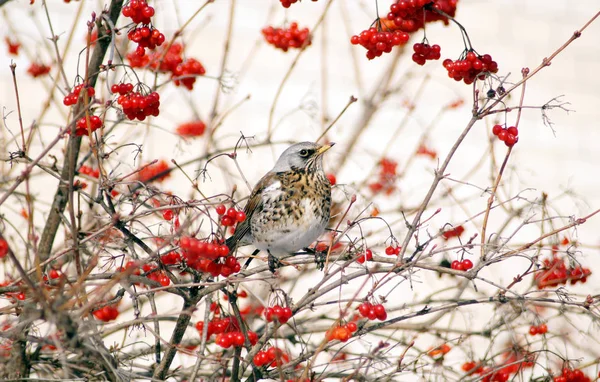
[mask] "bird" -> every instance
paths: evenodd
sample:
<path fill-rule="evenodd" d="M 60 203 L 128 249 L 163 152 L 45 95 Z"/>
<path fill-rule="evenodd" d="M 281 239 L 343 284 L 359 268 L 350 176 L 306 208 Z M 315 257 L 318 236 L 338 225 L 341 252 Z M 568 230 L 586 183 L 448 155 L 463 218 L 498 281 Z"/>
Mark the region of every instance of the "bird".
<path fill-rule="evenodd" d="M 274 272 L 280 258 L 306 248 L 323 233 L 330 219 L 331 195 L 331 184 L 323 169 L 323 155 L 336 143 L 320 144 L 310 142 L 301 142 L 288 147 L 280 156 L 272 169 L 261 178 L 252 191 L 244 209 L 247 218 L 237 226 L 233 235 L 225 241 L 231 252 L 242 246 L 253 245 L 256 249 L 254 256 L 262 249 L 268 252 L 269 269 Z"/>

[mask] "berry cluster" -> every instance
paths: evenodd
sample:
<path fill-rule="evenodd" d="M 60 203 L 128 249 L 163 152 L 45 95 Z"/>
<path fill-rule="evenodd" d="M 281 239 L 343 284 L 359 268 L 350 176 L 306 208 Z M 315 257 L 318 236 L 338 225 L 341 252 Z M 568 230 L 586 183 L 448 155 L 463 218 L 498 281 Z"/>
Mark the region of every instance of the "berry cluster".
<path fill-rule="evenodd" d="M 533 336 L 539 334 L 543 334 L 547 333 L 548 329 L 547 324 L 541 324 L 537 326 L 534 325 L 530 326 L 529 330 L 529 334 Z"/>
<path fill-rule="evenodd" d="M 16 41 L 13 42 L 8 36 L 5 36 L 5 41 L 7 45 L 9 55 L 18 56 L 19 50 L 21 46 L 20 42 Z"/>
<path fill-rule="evenodd" d="M 204 134 L 206 127 L 205 123 L 199 120 L 198 121 L 194 121 L 180 124 L 176 129 L 176 133 L 180 136 L 186 138 L 190 138 L 202 136 Z"/>
<path fill-rule="evenodd" d="M 299 0 L 280 0 L 281 4 L 284 8 L 289 8 L 291 5 L 292 4 L 296 3 Z M 311 0 L 311 1 L 315 2 L 319 0 Z"/>
<path fill-rule="evenodd" d="M 246 218 L 246 215 L 244 211 L 238 210 L 234 207 L 228 209 L 222 204 L 216 207 L 217 214 L 221 216 L 220 221 L 223 226 L 228 227 L 235 225 L 237 223 L 243 222 Z"/>
<path fill-rule="evenodd" d="M 180 239 L 179 244 L 183 252 L 183 257 L 186 261 L 187 265 L 192 268 L 202 272 L 209 273 L 214 277 L 221 276 L 227 277 L 240 271 L 241 266 L 235 257 L 229 255 L 229 249 L 226 245 L 213 242 L 209 242 L 185 236 Z"/>
<path fill-rule="evenodd" d="M 203 65 L 197 60 L 193 58 L 187 58 L 183 63 L 179 64 L 173 72 L 174 80 L 174 84 L 178 87 L 181 83 L 189 90 L 193 90 L 194 83 L 196 82 L 196 76 L 204 75 L 206 71 Z"/>
<path fill-rule="evenodd" d="M 414 53 L 412 56 L 412 60 L 419 65 L 424 65 L 427 60 L 438 60 L 441 56 L 441 49 L 439 45 L 435 44 L 431 46 L 425 43 L 415 43 L 413 46 Z"/>
<path fill-rule="evenodd" d="M 372 193 L 376 194 L 382 192 L 388 196 L 393 193 L 396 189 L 395 180 L 396 180 L 398 163 L 390 159 L 383 158 L 379 163 L 378 181 L 368 185 Z"/>
<path fill-rule="evenodd" d="M 591 379 L 583 373 L 583 371 L 579 369 L 571 369 L 566 367 L 561 370 L 561 375 L 553 378 L 553 382 L 591 382 Z"/>
<path fill-rule="evenodd" d="M 149 6 L 145 0 L 130 0 L 128 5 L 127 5 L 122 8 L 122 12 L 123 16 L 131 18 L 134 23 L 139 24 L 149 24 L 151 21 L 151 17 L 154 16 L 155 11 L 153 7 Z"/>
<path fill-rule="evenodd" d="M 269 26 L 262 29 L 262 33 L 268 43 L 286 52 L 287 52 L 289 48 L 302 48 L 303 46 L 311 44 L 311 39 L 310 32 L 308 28 L 299 29 L 297 22 L 291 22 L 289 28 L 276 28 Z"/>
<path fill-rule="evenodd" d="M 114 320 L 118 317 L 119 313 L 118 308 L 114 305 L 108 305 L 94 311 L 93 314 L 97 319 L 104 322 L 108 322 Z"/>
<path fill-rule="evenodd" d="M 492 133 L 505 143 L 507 147 L 511 147 L 518 142 L 518 131 L 517 127 L 513 126 L 506 128 L 497 124 L 492 127 Z"/>
<path fill-rule="evenodd" d="M 9 247 L 8 243 L 5 239 L 1 238 L 0 239 L 0 259 L 4 258 L 7 255 L 9 251 Z"/>
<path fill-rule="evenodd" d="M 35 78 L 46 75 L 50 72 L 51 68 L 51 67 L 44 64 L 32 63 L 31 63 L 27 70 L 27 71 L 31 76 Z"/>
<path fill-rule="evenodd" d="M 130 121 L 136 119 L 143 121 L 148 116 L 159 116 L 160 97 L 157 92 L 152 92 L 147 95 L 143 95 L 139 92 L 128 92 L 128 93 L 118 96 L 117 103 L 122 106 L 123 113 L 124 113 Z"/>
<path fill-rule="evenodd" d="M 573 285 L 580 281 L 581 283 L 585 283 L 591 274 L 591 269 L 577 265 L 567 267 L 564 260 L 554 255 L 551 259 L 543 259 L 544 268 L 534 275 L 534 279 L 539 290 L 540 289 L 556 286 L 569 282 Z"/>
<path fill-rule="evenodd" d="M 167 73 L 174 73 L 179 65 L 183 63 L 183 46 L 178 43 L 173 43 L 166 52 L 162 49 L 151 54 L 149 58 L 149 67 L 153 70 L 158 72 Z"/>
<path fill-rule="evenodd" d="M 358 327 L 356 322 L 352 321 L 342 325 L 331 328 L 326 332 L 325 336 L 328 341 L 338 340 L 342 342 L 347 342 L 351 338 L 352 334 L 357 331 Z"/>
<path fill-rule="evenodd" d="M 118 84 L 113 84 L 111 87 L 111 92 L 114 94 L 118 93 L 120 96 L 124 96 L 132 92 L 134 87 L 132 83 L 120 83 Z"/>
<path fill-rule="evenodd" d="M 99 177 L 100 174 L 99 169 L 94 169 L 88 166 L 84 165 L 83 165 L 79 168 L 78 172 L 81 174 L 87 175 L 94 178 L 99 178 Z"/>
<path fill-rule="evenodd" d="M 233 317 L 227 316 L 229 317 L 215 317 L 208 322 L 207 333 L 208 340 L 214 334 L 216 335 L 215 339 L 215 343 L 224 348 L 228 348 L 232 346 L 237 347 L 244 346 L 245 338 L 240 329 L 238 321 Z M 252 331 L 247 331 L 248 338 L 251 345 L 255 345 L 258 340 L 258 335 Z M 195 326 L 201 336 L 204 329 L 204 321 L 198 321 Z"/>
<path fill-rule="evenodd" d="M 271 367 L 277 367 L 289 362 L 290 359 L 288 354 L 284 351 L 276 347 L 271 347 L 264 351 L 260 351 L 255 355 L 253 359 L 253 363 L 258 367 L 268 365 Z"/>
<path fill-rule="evenodd" d="M 159 270 L 157 265 L 145 264 L 142 267 L 146 277 L 151 280 L 155 281 L 159 283 L 163 286 L 168 286 L 171 282 L 170 278 L 162 271 Z"/>
<path fill-rule="evenodd" d="M 292 312 L 291 308 L 287 307 L 283 307 L 279 305 L 274 305 L 273 307 L 269 307 L 265 309 L 264 314 L 267 322 L 271 322 L 276 320 L 283 324 L 287 323 L 292 316 Z"/>
<path fill-rule="evenodd" d="M 170 252 L 166 254 L 161 256 L 160 259 L 161 263 L 166 266 L 179 264 L 181 261 L 181 257 L 180 253 L 176 252 Z"/>
<path fill-rule="evenodd" d="M 365 251 L 360 254 L 356 261 L 361 264 L 365 263 L 365 261 L 371 261 L 373 257 L 372 251 L 370 249 L 366 249 Z"/>
<path fill-rule="evenodd" d="M 473 264 L 471 260 L 467 259 L 463 259 L 462 261 L 456 260 L 452 261 L 451 265 L 451 269 L 462 271 L 467 271 L 472 268 L 473 268 Z"/>
<path fill-rule="evenodd" d="M 84 87 L 88 97 L 92 97 L 95 95 L 95 91 L 93 87 L 88 86 L 84 86 L 84 84 L 78 84 L 80 85 L 76 85 L 73 89 L 68 95 L 64 97 L 63 102 L 64 105 L 67 106 L 75 105 L 77 103 L 79 96 Z"/>
<path fill-rule="evenodd" d="M 158 46 L 160 46 L 164 43 L 165 39 L 164 34 L 154 27 L 142 26 L 137 28 L 133 29 L 128 32 L 128 39 L 138 44 L 138 45 L 135 51 L 135 54 L 140 57 L 145 56 L 146 48 L 153 50 Z"/>
<path fill-rule="evenodd" d="M 151 181 L 156 181 L 160 182 L 165 180 L 166 178 L 170 176 L 169 165 L 165 160 L 161 160 L 156 163 L 149 165 L 145 166 L 139 171 L 137 176 L 138 180 L 145 183 Z"/>
<path fill-rule="evenodd" d="M 414 32 L 424 27 L 424 24 L 429 22 L 442 21 L 447 25 L 449 22 L 447 17 L 443 16 L 436 12 L 425 8 L 426 5 L 431 8 L 440 10 L 452 17 L 454 17 L 458 0 L 435 0 L 432 4 L 432 0 L 399 0 L 390 6 L 390 10 L 386 18 L 393 21 L 398 29 L 409 33 Z"/>
<path fill-rule="evenodd" d="M 380 56 L 384 53 L 390 53 L 394 46 L 403 45 L 407 43 L 409 39 L 409 35 L 402 31 L 397 30 L 392 32 L 390 31 L 378 31 L 376 27 L 372 27 L 363 31 L 358 35 L 352 36 L 350 40 L 352 45 L 360 45 L 367 49 L 366 57 L 370 60 Z"/>
<path fill-rule="evenodd" d="M 469 51 L 464 58 L 454 61 L 450 59 L 446 59 L 443 61 L 443 65 L 448 72 L 448 76 L 457 81 L 464 81 L 465 84 L 472 84 L 478 77 L 481 81 L 486 78 L 486 73 L 496 73 L 498 70 L 498 66 L 489 54 L 482 55 L 476 55 L 473 51 Z"/>
<path fill-rule="evenodd" d="M 456 237 L 460 237 L 466 229 L 461 225 L 460 225 L 446 231 L 445 230 L 442 234 L 442 238 L 443 236 L 444 240 L 448 240 L 451 238 Z"/>
<path fill-rule="evenodd" d="M 433 358 L 441 357 L 450 352 L 451 348 L 447 343 L 446 343 L 434 348 L 430 348 L 429 352 L 428 350 L 428 355 Z"/>
<path fill-rule="evenodd" d="M 401 246 L 393 246 L 389 245 L 391 246 L 386 247 L 385 251 L 386 255 L 391 256 L 397 256 L 400 252 L 402 248 Z"/>
<path fill-rule="evenodd" d="M 470 372 L 478 374 L 483 370 L 483 365 L 482 367 L 480 363 L 476 363 L 475 361 L 467 361 L 461 365 L 461 369 L 465 372 Z"/>
<path fill-rule="evenodd" d="M 385 307 L 381 304 L 376 304 L 374 305 L 369 302 L 364 302 L 358 306 L 358 310 L 361 316 L 369 320 L 373 320 L 377 319 L 383 321 L 387 319 L 387 313 Z"/>
<path fill-rule="evenodd" d="M 88 117 L 83 117 L 78 120 L 76 124 L 75 135 L 78 136 L 88 135 L 89 132 L 92 132 L 102 127 L 103 124 L 101 119 L 97 116 L 93 115 Z M 71 130 L 66 131 L 70 134 Z M 89 131 L 88 129 L 89 126 Z"/>

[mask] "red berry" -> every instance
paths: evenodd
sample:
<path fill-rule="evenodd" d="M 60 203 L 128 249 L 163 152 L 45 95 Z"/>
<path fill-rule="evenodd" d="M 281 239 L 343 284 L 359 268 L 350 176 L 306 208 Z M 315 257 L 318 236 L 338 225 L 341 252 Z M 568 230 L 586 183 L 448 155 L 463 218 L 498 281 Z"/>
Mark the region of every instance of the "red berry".
<path fill-rule="evenodd" d="M 515 136 L 518 136 L 518 129 L 514 126 L 510 126 L 512 127 L 508 127 L 507 130 L 508 134 L 511 134 Z"/>
<path fill-rule="evenodd" d="M 495 124 L 492 129 L 492 133 L 496 136 L 503 130 L 503 127 L 501 125 Z"/>
<path fill-rule="evenodd" d="M 238 211 L 236 214 L 235 220 L 238 222 L 242 222 L 246 220 L 246 216 L 245 212 L 241 211 Z"/>
<path fill-rule="evenodd" d="M 216 207 L 216 211 L 218 215 L 224 215 L 226 211 L 226 207 L 222 204 Z"/>
<path fill-rule="evenodd" d="M 462 262 L 462 267 L 465 271 L 470 269 L 474 266 L 473 265 L 472 261 L 468 259 L 464 259 Z"/>

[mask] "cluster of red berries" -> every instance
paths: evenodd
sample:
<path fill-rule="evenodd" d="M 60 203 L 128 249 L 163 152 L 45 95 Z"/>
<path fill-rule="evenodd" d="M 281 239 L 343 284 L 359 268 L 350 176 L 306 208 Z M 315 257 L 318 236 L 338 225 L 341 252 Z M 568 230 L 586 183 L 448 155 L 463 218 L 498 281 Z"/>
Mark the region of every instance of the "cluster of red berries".
<path fill-rule="evenodd" d="M 122 108 L 123 112 L 129 120 L 133 120 L 137 119 L 141 121 L 145 120 L 146 117 L 151 116 L 159 116 L 160 97 L 157 92 L 152 92 L 147 95 L 143 95 L 139 92 L 129 92 L 118 97 L 117 102 Z"/>
<path fill-rule="evenodd" d="M 161 256 L 160 259 L 161 263 L 166 266 L 179 264 L 181 260 L 181 257 L 180 253 L 173 251 Z"/>
<path fill-rule="evenodd" d="M 203 135 L 206 128 L 206 124 L 201 121 L 194 121 L 183 123 L 176 128 L 175 131 L 180 137 L 189 138 L 199 137 Z"/>
<path fill-rule="evenodd" d="M 19 50 L 21 46 L 21 45 L 18 41 L 14 41 L 14 42 L 7 36 L 5 36 L 5 41 L 7 45 L 9 55 L 18 56 Z"/>
<path fill-rule="evenodd" d="M 284 351 L 276 347 L 271 347 L 264 351 L 260 351 L 255 355 L 253 359 L 253 363 L 258 367 L 262 366 L 267 365 L 271 367 L 277 367 L 289 362 L 290 359 L 288 354 Z"/>
<path fill-rule="evenodd" d="M 402 248 L 401 246 L 393 246 L 389 245 L 391 246 L 386 247 L 385 251 L 386 255 L 391 256 L 395 256 L 399 254 Z"/>
<path fill-rule="evenodd" d="M 591 269 L 577 265 L 567 267 L 564 260 L 555 255 L 550 259 L 543 259 L 544 268 L 536 273 L 533 277 L 539 290 L 547 287 L 551 287 L 560 285 L 569 282 L 573 285 L 580 281 L 581 283 L 585 283 L 591 274 Z"/>
<path fill-rule="evenodd" d="M 539 334 L 543 334 L 547 333 L 548 329 L 547 324 L 544 323 L 537 326 L 534 325 L 530 326 L 529 330 L 529 334 L 533 336 Z"/>
<path fill-rule="evenodd" d="M 434 348 L 430 348 L 428 351 L 428 355 L 433 358 L 442 357 L 446 354 L 451 351 L 451 346 L 446 343 L 445 343 Z"/>
<path fill-rule="evenodd" d="M 289 8 L 291 4 L 293 4 L 297 2 L 299 0 L 280 0 L 281 4 L 284 8 Z M 310 0 L 314 2 L 319 1 L 317 0 Z"/>
<path fill-rule="evenodd" d="M 0 259 L 4 258 L 7 255 L 9 251 L 9 247 L 8 243 L 5 239 L 1 238 L 0 239 Z"/>
<path fill-rule="evenodd" d="M 365 251 L 360 254 L 356 261 L 361 264 L 365 263 L 365 261 L 371 261 L 373 257 L 372 251 L 370 249 L 366 249 Z"/>
<path fill-rule="evenodd" d="M 118 309 L 117 309 L 116 305 L 108 305 L 94 311 L 93 314 L 97 319 L 104 322 L 108 322 L 114 320 L 118 317 L 119 313 Z"/>
<path fill-rule="evenodd" d="M 184 61 L 182 56 L 183 48 L 182 44 L 174 43 L 169 47 L 167 51 L 157 51 L 148 56 L 139 56 L 134 52 L 128 54 L 127 57 L 132 68 L 143 68 L 147 66 L 155 71 L 163 73 L 170 73 L 176 86 L 183 84 L 187 89 L 192 90 L 197 76 L 207 73 L 204 67 L 199 61 L 194 58 L 189 58 Z"/>
<path fill-rule="evenodd" d="M 292 316 L 292 312 L 291 308 L 287 307 L 283 307 L 279 305 L 274 305 L 273 307 L 269 307 L 265 309 L 264 314 L 267 322 L 271 322 L 276 320 L 283 324 L 287 323 Z"/>
<path fill-rule="evenodd" d="M 443 236 L 444 240 L 448 240 L 451 238 L 456 237 L 460 237 L 466 229 L 461 225 L 460 225 L 446 231 L 445 230 L 442 234 L 442 238 Z"/>
<path fill-rule="evenodd" d="M 473 268 L 473 264 L 471 260 L 467 259 L 463 259 L 462 261 L 456 260 L 452 261 L 451 264 L 451 269 L 462 271 L 466 271 L 472 268 Z"/>
<path fill-rule="evenodd" d="M 35 78 L 46 75 L 50 72 L 51 68 L 50 66 L 44 64 L 38 63 L 31 63 L 27 70 L 27 71 L 31 76 Z"/>
<path fill-rule="evenodd" d="M 415 43 L 413 46 L 414 53 L 412 56 L 412 60 L 419 65 L 424 65 L 427 60 L 438 60 L 441 56 L 441 48 L 439 45 L 435 44 L 431 46 L 425 43 Z"/>
<path fill-rule="evenodd" d="M 499 140 L 504 142 L 507 147 L 511 147 L 518 142 L 518 131 L 517 127 L 513 126 L 505 128 L 501 125 L 497 124 L 493 126 L 492 131 L 493 134 L 498 137 Z"/>
<path fill-rule="evenodd" d="M 228 348 L 232 346 L 237 347 L 243 346 L 245 342 L 245 338 L 236 319 L 233 317 L 215 317 L 208 323 L 207 334 L 208 340 L 214 334 L 216 335 L 215 340 L 216 344 L 224 348 Z M 247 331 L 248 339 L 251 345 L 255 345 L 258 340 L 258 335 L 252 331 Z M 201 336 L 204 328 L 204 321 L 198 321 L 195 326 Z"/>
<path fill-rule="evenodd" d="M 369 188 L 372 193 L 376 194 L 382 192 L 386 195 L 392 194 L 396 189 L 395 181 L 396 181 L 398 163 L 392 160 L 387 158 L 383 158 L 379 163 L 378 181 L 374 183 L 369 184 Z"/>
<path fill-rule="evenodd" d="M 246 215 L 244 211 L 238 210 L 234 207 L 230 207 L 228 210 L 223 204 L 216 206 L 216 213 L 221 216 L 220 221 L 223 226 L 228 227 L 235 225 L 237 223 L 243 222 L 246 218 Z"/>
<path fill-rule="evenodd" d="M 163 49 L 154 53 L 150 55 L 149 60 L 149 66 L 155 71 L 166 73 L 174 73 L 179 65 L 183 63 L 183 47 L 180 43 L 175 43 L 170 46 L 165 53 Z"/>
<path fill-rule="evenodd" d="M 87 175 L 94 178 L 99 178 L 100 173 L 99 169 L 94 169 L 88 166 L 84 165 L 83 165 L 79 168 L 78 172 L 81 174 Z"/>
<path fill-rule="evenodd" d="M 472 84 L 478 77 L 481 81 L 486 78 L 486 73 L 496 73 L 498 70 L 498 66 L 489 54 L 482 55 L 476 55 L 473 51 L 469 51 L 466 55 L 464 59 L 459 59 L 455 61 L 446 58 L 443 62 L 443 65 L 448 72 L 448 76 L 457 81 L 464 81 L 465 84 Z"/>
<path fill-rule="evenodd" d="M 347 342 L 351 338 L 352 334 L 357 331 L 358 327 L 355 321 L 351 321 L 343 325 L 337 326 L 329 329 L 326 333 L 325 336 L 328 341 L 338 340 L 342 342 Z"/>
<path fill-rule="evenodd" d="M 141 267 L 148 279 L 155 281 L 159 283 L 163 286 L 168 286 L 171 282 L 170 278 L 162 271 L 158 269 L 158 266 L 149 264 L 145 264 Z"/>
<path fill-rule="evenodd" d="M 88 135 L 88 132 L 92 132 L 102 127 L 103 124 L 101 118 L 95 115 L 93 115 L 88 117 L 90 118 L 84 117 L 80 118 L 77 122 L 75 132 L 76 136 Z M 71 130 L 66 131 L 70 134 Z M 89 131 L 88 128 L 88 121 L 89 123 Z"/>
<path fill-rule="evenodd" d="M 268 43 L 286 52 L 290 48 L 302 48 L 303 46 L 311 44 L 311 39 L 310 32 L 308 28 L 299 29 L 297 22 L 291 22 L 289 28 L 276 28 L 269 26 L 262 29 L 262 33 Z"/>
<path fill-rule="evenodd" d="M 73 89 L 68 95 L 64 97 L 63 102 L 64 105 L 67 106 L 75 105 L 77 102 L 80 94 L 84 87 L 87 93 L 87 96 L 92 97 L 95 95 L 95 91 L 93 87 L 87 86 L 83 84 L 78 84 L 80 85 L 76 85 Z"/>
<path fill-rule="evenodd" d="M 222 257 L 227 257 L 229 254 L 229 249 L 227 245 L 214 242 L 208 242 L 203 240 L 199 240 L 188 236 L 183 236 L 180 240 L 179 245 L 184 252 L 184 256 L 186 259 L 197 258 L 203 258 L 213 260 Z"/>
<path fill-rule="evenodd" d="M 165 180 L 166 178 L 170 176 L 169 167 L 168 163 L 162 159 L 154 164 L 144 166 L 138 173 L 137 177 L 139 181 L 143 182 L 156 181 L 160 182 Z"/>
<path fill-rule="evenodd" d="M 142 26 L 137 28 L 133 29 L 128 32 L 128 39 L 138 44 L 138 45 L 134 53 L 138 56 L 145 56 L 146 49 L 154 50 L 157 46 L 161 46 L 164 42 L 165 38 L 164 34 L 154 27 Z"/>
<path fill-rule="evenodd" d="M 111 92 L 114 94 L 118 93 L 121 96 L 127 95 L 127 94 L 132 92 L 134 87 L 135 86 L 131 83 L 120 83 L 116 84 L 111 85 Z"/>
<path fill-rule="evenodd" d="M 155 11 L 153 7 L 149 6 L 145 0 L 130 0 L 128 5 L 127 5 L 122 8 L 122 12 L 123 16 L 131 18 L 134 23 L 139 24 L 149 24 L 151 21 L 151 17 L 154 16 Z"/>
<path fill-rule="evenodd" d="M 352 45 L 360 45 L 367 49 L 366 57 L 370 60 L 380 56 L 384 53 L 390 53 L 394 46 L 403 45 L 407 43 L 409 39 L 408 33 L 398 30 L 392 32 L 390 31 L 378 31 L 376 27 L 372 27 L 363 31 L 358 35 L 352 36 L 350 40 Z"/>
<path fill-rule="evenodd" d="M 196 76 L 204 75 L 206 71 L 202 64 L 197 60 L 193 58 L 188 58 L 182 63 L 176 67 L 175 71 L 173 71 L 174 80 L 174 84 L 178 87 L 181 83 L 189 90 L 193 90 L 194 83 L 196 82 Z"/>
<path fill-rule="evenodd" d="M 220 276 L 227 277 L 240 271 L 241 266 L 235 257 L 229 255 L 229 249 L 225 244 L 221 244 L 214 242 L 209 242 L 189 237 L 181 237 L 179 244 L 183 251 L 183 257 L 186 261 L 187 265 L 194 269 L 202 272 L 209 273 L 214 277 Z"/>
<path fill-rule="evenodd" d="M 553 382 L 591 382 L 591 379 L 583 373 L 583 371 L 579 369 L 571 369 L 566 367 L 561 370 L 561 375 L 553 378 Z"/>
<path fill-rule="evenodd" d="M 373 320 L 377 319 L 383 321 L 387 319 L 387 313 L 385 307 L 381 304 L 376 304 L 374 305 L 369 302 L 364 302 L 358 306 L 358 310 L 361 316 L 369 320 Z"/>
<path fill-rule="evenodd" d="M 458 0 L 434 0 L 432 4 L 432 0 L 399 0 L 391 5 L 389 13 L 387 15 L 387 19 L 393 21 L 397 28 L 405 32 L 411 33 L 423 28 L 425 23 L 437 21 L 443 21 L 446 26 L 449 22 L 447 17 L 443 16 L 438 13 L 424 8 L 427 4 L 432 8 L 437 9 L 452 17 L 454 17 Z"/>

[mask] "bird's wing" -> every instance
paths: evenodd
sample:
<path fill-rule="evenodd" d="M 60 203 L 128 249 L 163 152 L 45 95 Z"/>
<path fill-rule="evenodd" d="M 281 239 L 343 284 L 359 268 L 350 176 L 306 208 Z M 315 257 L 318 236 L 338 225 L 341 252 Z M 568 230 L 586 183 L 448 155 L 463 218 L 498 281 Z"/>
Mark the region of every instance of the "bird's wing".
<path fill-rule="evenodd" d="M 256 184 L 251 194 L 243 211 L 246 213 L 246 219 L 236 227 L 236 231 L 231 238 L 227 239 L 227 244 L 231 251 L 237 248 L 239 241 L 243 239 L 251 230 L 251 223 L 253 214 L 262 210 L 263 196 L 265 192 L 271 192 L 275 186 L 279 183 L 279 179 L 276 173 L 269 172 Z"/>

